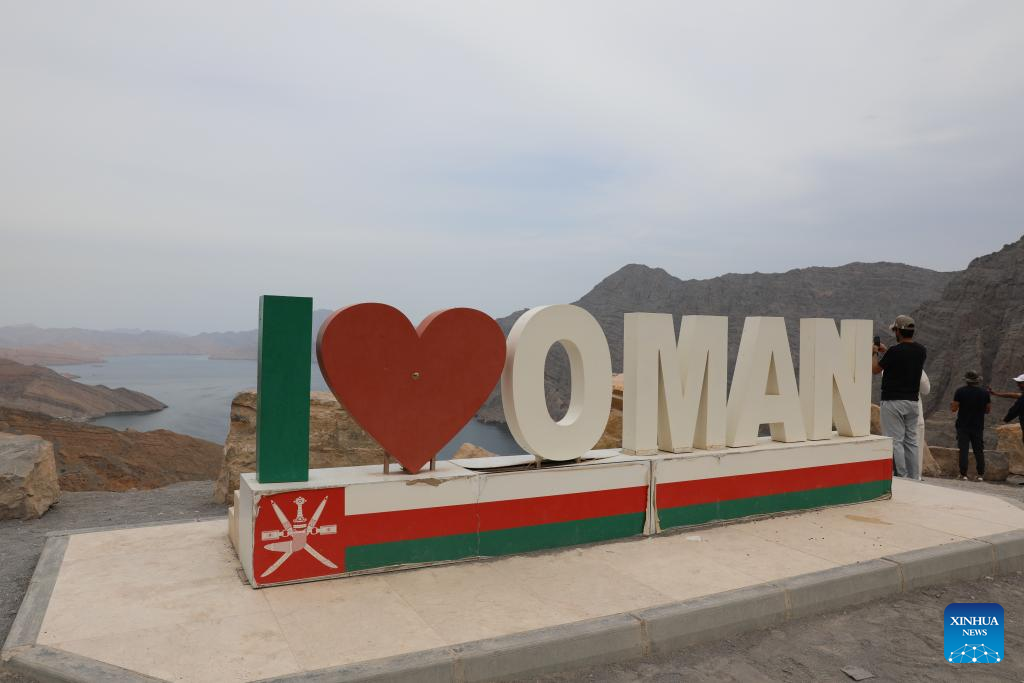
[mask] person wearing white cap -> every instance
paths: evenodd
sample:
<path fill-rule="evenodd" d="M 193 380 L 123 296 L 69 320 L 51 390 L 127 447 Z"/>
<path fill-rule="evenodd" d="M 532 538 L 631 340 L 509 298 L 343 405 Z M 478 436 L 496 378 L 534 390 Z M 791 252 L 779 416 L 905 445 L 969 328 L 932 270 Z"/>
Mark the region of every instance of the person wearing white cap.
<path fill-rule="evenodd" d="M 992 396 L 1015 399 L 1015 402 L 1003 419 L 1003 423 L 1009 423 L 1015 418 L 1020 420 L 1022 431 L 1022 439 L 1024 439 L 1024 373 L 1012 379 L 1016 383 L 1021 392 L 1003 392 L 995 391 L 990 387 L 987 389 Z"/>
<path fill-rule="evenodd" d="M 893 440 L 893 464 L 896 475 L 903 478 L 920 479 L 918 426 L 921 377 L 926 356 L 926 350 L 924 346 L 914 341 L 915 323 L 909 316 L 899 315 L 890 328 L 895 334 L 897 342 L 891 349 L 880 343 L 874 348 L 872 368 L 874 374 L 884 373 L 882 379 L 880 408 L 882 433 Z"/>

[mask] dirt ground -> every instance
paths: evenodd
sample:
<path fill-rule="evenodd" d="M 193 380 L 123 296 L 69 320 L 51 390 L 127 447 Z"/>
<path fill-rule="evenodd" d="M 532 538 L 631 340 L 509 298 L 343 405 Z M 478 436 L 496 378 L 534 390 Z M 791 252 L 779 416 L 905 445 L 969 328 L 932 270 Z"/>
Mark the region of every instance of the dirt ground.
<path fill-rule="evenodd" d="M 774 629 L 757 631 L 669 656 L 557 674 L 533 680 L 549 682 L 606 681 L 614 683 L 638 681 L 850 681 L 841 669 L 855 665 L 872 672 L 878 681 L 1024 681 L 1024 575 L 1013 575 L 927 588 L 890 601 L 877 601 L 857 608 L 796 620 Z M 0 641 L 5 638 L 25 592 L 47 532 L 209 517 L 224 514 L 224 506 L 212 502 L 213 482 L 190 482 L 147 491 L 120 493 L 90 492 L 62 493 L 61 502 L 39 520 L 0 522 Z M 942 611 L 948 603 L 973 601 L 1001 603 L 1006 613 L 1006 658 L 1001 664 L 949 665 L 942 658 Z M 997 495 L 1024 508 L 1024 487 L 985 483 L 930 480 L 939 485 Z M 0 672 L 1 683 L 24 683 L 27 679 Z"/>

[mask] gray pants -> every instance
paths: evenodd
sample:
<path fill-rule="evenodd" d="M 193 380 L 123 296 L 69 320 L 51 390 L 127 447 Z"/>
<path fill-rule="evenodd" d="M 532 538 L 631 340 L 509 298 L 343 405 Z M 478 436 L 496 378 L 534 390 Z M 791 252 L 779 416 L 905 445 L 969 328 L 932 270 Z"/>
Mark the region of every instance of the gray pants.
<path fill-rule="evenodd" d="M 884 435 L 893 439 L 893 459 L 896 476 L 919 480 L 921 476 L 918 461 L 918 428 L 919 406 L 918 401 L 904 400 L 884 400 L 880 405 L 881 428 Z"/>

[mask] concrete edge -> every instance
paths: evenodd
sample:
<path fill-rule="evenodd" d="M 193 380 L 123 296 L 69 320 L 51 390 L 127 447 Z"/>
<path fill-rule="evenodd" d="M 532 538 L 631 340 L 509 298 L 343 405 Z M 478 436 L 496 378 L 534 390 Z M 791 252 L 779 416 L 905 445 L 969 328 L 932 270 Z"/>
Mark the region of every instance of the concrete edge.
<path fill-rule="evenodd" d="M 352 683 L 356 682 L 391 683 L 449 683 L 456 680 L 455 658 L 451 647 L 445 647 L 398 655 L 349 665 L 345 665 L 261 679 L 253 683 Z"/>
<path fill-rule="evenodd" d="M 16 648 L 35 644 L 61 567 L 69 540 L 67 536 L 47 538 L 19 608 L 0 653 L 0 661 L 7 661 L 8 652 Z"/>
<path fill-rule="evenodd" d="M 786 620 L 789 601 L 785 589 L 773 582 L 758 585 L 636 611 L 630 614 L 640 621 L 647 644 L 646 650 L 655 653 L 666 653 L 713 639 L 727 637 L 746 630 L 778 624 Z"/>
<path fill-rule="evenodd" d="M 40 645 L 33 645 L 17 648 L 6 665 L 9 670 L 26 675 L 42 683 L 167 683 L 162 679 L 158 679 L 59 649 Z"/>
<path fill-rule="evenodd" d="M 576 668 L 618 662 L 642 657 L 650 651 L 641 620 L 632 614 L 621 613 L 614 615 L 570 623 L 453 646 L 457 681 L 468 683 L 538 675 L 570 667 Z"/>
<path fill-rule="evenodd" d="M 227 520 L 227 512 L 223 515 L 198 517 L 194 518 L 184 518 L 172 520 L 164 520 L 131 524 L 120 524 L 107 526 L 55 531 L 48 532 L 44 535 L 48 538 L 73 536 L 74 535 L 153 527 L 181 524 L 200 523 Z"/>
<path fill-rule="evenodd" d="M 1015 530 L 982 537 L 976 540 L 992 545 L 995 555 L 995 571 L 1000 574 L 1024 571 L 1024 530 Z"/>
<path fill-rule="evenodd" d="M 1006 541 L 986 542 L 979 540 L 969 539 L 962 541 L 924 548 L 882 557 L 882 559 L 898 565 L 902 576 L 902 592 L 908 592 L 925 586 L 957 580 L 969 580 L 994 575 L 996 571 L 996 545 L 1010 545 Z"/>
<path fill-rule="evenodd" d="M 887 560 L 877 559 L 833 568 L 782 580 L 777 583 L 787 594 L 787 619 L 793 619 L 825 611 L 852 606 L 897 593 L 903 592 L 903 577 L 898 565 Z"/>

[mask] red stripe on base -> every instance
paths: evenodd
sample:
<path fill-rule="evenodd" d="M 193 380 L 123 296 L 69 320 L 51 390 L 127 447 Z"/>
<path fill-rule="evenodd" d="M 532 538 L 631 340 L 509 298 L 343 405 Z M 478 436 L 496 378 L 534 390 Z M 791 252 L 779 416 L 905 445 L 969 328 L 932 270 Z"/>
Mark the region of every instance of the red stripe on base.
<path fill-rule="evenodd" d="M 805 490 L 871 482 L 892 478 L 892 460 L 885 459 L 797 469 L 658 484 L 656 488 L 657 503 L 658 509 L 788 493 Z"/>
<path fill-rule="evenodd" d="M 353 546 L 499 530 L 647 511 L 647 486 L 635 487 L 482 503 L 351 515 L 345 516 L 343 532 L 346 546 Z"/>
<path fill-rule="evenodd" d="M 490 502 L 480 504 L 480 531 L 485 532 L 503 529 L 563 522 L 641 512 L 647 511 L 648 490 L 646 486 L 636 487 L 523 499 Z"/>

